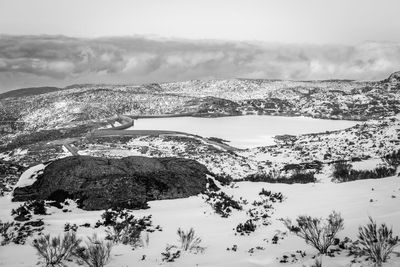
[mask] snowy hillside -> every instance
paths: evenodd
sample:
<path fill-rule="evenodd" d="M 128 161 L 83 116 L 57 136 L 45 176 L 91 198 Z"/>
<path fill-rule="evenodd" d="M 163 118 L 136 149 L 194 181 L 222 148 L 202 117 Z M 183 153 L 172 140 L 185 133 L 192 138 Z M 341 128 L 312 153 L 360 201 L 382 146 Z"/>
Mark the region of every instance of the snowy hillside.
<path fill-rule="evenodd" d="M 400 163 L 400 87 L 399 72 L 382 81 L 364 82 L 342 80 L 308 81 L 252 80 L 247 79 L 194 81 L 136 86 L 124 85 L 76 85 L 58 90 L 43 90 L 27 95 L 22 91 L 0 100 L 1 129 L 0 148 L 0 266 L 45 266 L 46 253 L 39 254 L 41 244 L 45 249 L 51 246 L 45 235 L 60 236 L 65 240 L 82 239 L 78 248 L 71 249 L 71 253 L 52 265 L 80 266 L 89 250 L 111 247 L 110 259 L 105 266 L 234 266 L 243 267 L 274 266 L 312 267 L 321 258 L 323 267 L 349 267 L 374 266 L 374 260 L 364 247 L 359 228 L 368 224 L 370 217 L 380 225 L 384 222 L 394 233 L 385 232 L 393 251 L 389 250 L 383 266 L 400 266 L 400 242 L 396 237 L 400 232 L 400 188 L 398 167 Z M 202 128 L 203 132 L 190 131 L 190 127 L 138 129 L 137 118 L 141 116 L 153 121 L 152 114 L 171 120 L 177 116 L 209 117 L 214 123 L 206 124 L 196 120 L 194 127 Z M 314 234 L 330 243 L 324 251 L 301 237 L 301 218 L 307 218 L 316 224 Z M 279 117 L 274 121 L 249 120 L 248 125 L 231 115 L 295 116 L 298 122 L 290 125 L 289 120 L 281 120 L 287 127 L 278 128 Z M 235 147 L 232 136 L 245 143 L 254 140 L 257 130 L 274 128 L 268 142 L 256 147 Z M 307 118 L 317 125 L 305 127 L 305 118 L 299 116 L 343 120 L 340 127 L 328 121 Z M 226 127 L 220 136 L 203 136 L 207 128 Z M 319 230 L 330 231 L 336 217 L 338 232 L 315 234 Z M 215 117 L 231 116 L 233 128 Z M 325 228 L 319 219 L 330 217 Z"/>

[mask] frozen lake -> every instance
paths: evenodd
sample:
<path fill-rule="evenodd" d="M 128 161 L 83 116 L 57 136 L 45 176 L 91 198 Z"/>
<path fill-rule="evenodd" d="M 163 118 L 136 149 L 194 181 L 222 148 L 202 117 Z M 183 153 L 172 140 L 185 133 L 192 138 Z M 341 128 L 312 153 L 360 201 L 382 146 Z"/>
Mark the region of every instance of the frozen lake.
<path fill-rule="evenodd" d="M 205 137 L 215 137 L 230 141 L 230 145 L 240 148 L 247 148 L 274 144 L 273 136 L 285 134 L 296 135 L 301 134 L 322 132 L 343 129 L 351 127 L 361 122 L 338 120 L 330 120 L 316 119 L 304 117 L 292 117 L 247 115 L 249 116 L 240 116 L 213 118 L 182 117 L 162 118 L 148 118 L 135 120 L 135 125 L 129 129 L 136 130 L 168 130 L 179 131 L 199 135 Z"/>

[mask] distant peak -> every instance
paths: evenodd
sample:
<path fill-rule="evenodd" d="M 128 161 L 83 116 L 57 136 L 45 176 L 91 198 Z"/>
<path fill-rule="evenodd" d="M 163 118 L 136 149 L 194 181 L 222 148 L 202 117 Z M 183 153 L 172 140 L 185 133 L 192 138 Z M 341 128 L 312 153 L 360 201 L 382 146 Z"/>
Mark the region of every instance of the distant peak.
<path fill-rule="evenodd" d="M 399 90 L 400 88 L 400 71 L 398 71 L 393 73 L 383 82 L 387 83 L 388 89 L 391 90 L 396 89 L 394 90 Z"/>
<path fill-rule="evenodd" d="M 388 79 L 389 81 L 396 80 L 400 81 L 400 71 L 399 71 L 392 73 L 389 77 Z"/>

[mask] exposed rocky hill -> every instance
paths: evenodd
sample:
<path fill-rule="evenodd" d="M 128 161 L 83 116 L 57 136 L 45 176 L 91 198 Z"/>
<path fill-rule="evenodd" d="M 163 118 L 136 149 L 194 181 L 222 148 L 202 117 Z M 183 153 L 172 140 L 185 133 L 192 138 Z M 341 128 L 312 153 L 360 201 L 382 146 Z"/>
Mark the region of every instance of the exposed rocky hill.
<path fill-rule="evenodd" d="M 188 159 L 172 158 L 127 157 L 118 159 L 112 159 L 84 156 L 76 156 L 55 160 L 46 167 L 43 172 L 32 185 L 14 189 L 14 201 L 22 201 L 42 199 L 50 199 L 62 201 L 66 198 L 78 199 L 82 208 L 88 210 L 106 209 L 113 207 L 138 208 L 146 207 L 146 202 L 151 200 L 187 197 L 198 194 L 205 190 L 209 172 L 205 166 L 193 160 Z"/>

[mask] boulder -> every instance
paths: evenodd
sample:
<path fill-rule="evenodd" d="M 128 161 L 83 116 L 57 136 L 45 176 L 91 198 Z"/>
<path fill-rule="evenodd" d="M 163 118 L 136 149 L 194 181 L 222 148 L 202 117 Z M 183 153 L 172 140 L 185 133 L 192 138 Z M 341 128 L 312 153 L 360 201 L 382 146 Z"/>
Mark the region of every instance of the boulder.
<path fill-rule="evenodd" d="M 86 156 L 73 156 L 56 160 L 49 164 L 33 184 L 29 186 L 14 189 L 13 201 L 44 200 L 53 200 L 62 201 L 67 198 L 78 199 L 79 206 L 86 210 L 96 210 L 119 207 L 124 208 L 147 208 L 147 201 L 153 200 L 181 198 L 192 196 L 201 193 L 206 189 L 207 179 L 207 174 L 211 174 L 205 166 L 193 160 L 178 158 L 152 158 L 137 156 L 127 157 L 118 159 L 114 158 L 105 158 Z"/>

